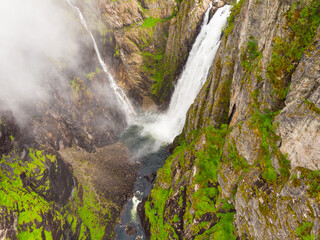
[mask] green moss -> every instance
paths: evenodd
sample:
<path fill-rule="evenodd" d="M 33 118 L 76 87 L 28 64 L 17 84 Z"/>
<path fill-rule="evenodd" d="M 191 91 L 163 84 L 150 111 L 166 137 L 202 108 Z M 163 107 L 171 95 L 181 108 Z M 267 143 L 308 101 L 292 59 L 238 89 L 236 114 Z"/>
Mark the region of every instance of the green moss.
<path fill-rule="evenodd" d="M 244 0 L 240 0 L 237 4 L 236 2 L 238 1 L 234 1 L 233 8 L 232 8 L 230 16 L 228 18 L 228 23 L 227 27 L 224 31 L 224 32 L 228 38 L 229 35 L 233 30 L 235 22 L 235 20 L 238 16 L 239 15 L 244 2 Z"/>
<path fill-rule="evenodd" d="M 317 107 L 314 103 L 309 101 L 305 99 L 304 101 L 306 105 L 307 103 L 308 108 L 312 111 L 319 115 L 320 115 L 320 108 Z"/>
<path fill-rule="evenodd" d="M 300 238 L 298 239 L 309 240 L 314 240 L 315 238 L 314 234 L 310 234 L 311 231 L 314 225 L 314 223 L 308 222 L 303 222 L 300 226 L 296 228 L 296 236 Z"/>
<path fill-rule="evenodd" d="M 91 72 L 87 74 L 84 73 L 83 76 L 84 76 L 91 81 L 96 75 L 96 72 Z M 74 82 L 73 84 L 75 84 Z"/>
<path fill-rule="evenodd" d="M 299 169 L 301 172 L 301 178 L 303 178 L 305 179 L 305 183 L 308 187 L 307 191 L 311 197 L 318 199 L 320 202 L 320 171 L 318 170 L 313 171 L 308 169 L 300 168 Z"/>
<path fill-rule="evenodd" d="M 83 188 L 83 192 L 84 196 L 82 200 L 77 197 L 75 203 L 77 207 L 77 212 L 83 223 L 89 228 L 90 232 L 90 236 L 94 239 L 103 239 L 105 231 L 105 227 L 109 219 L 107 216 L 111 216 L 109 210 L 105 207 L 107 203 L 100 203 L 101 199 L 98 199 L 96 194 L 95 194 L 94 190 L 90 189 L 90 186 L 84 184 Z"/>
<path fill-rule="evenodd" d="M 74 197 L 67 205 L 56 208 L 54 202 L 47 199 L 51 185 L 49 179 L 46 179 L 47 166 L 51 164 L 57 167 L 57 161 L 55 156 L 39 150 L 29 149 L 29 155 L 22 161 L 14 151 L 10 156 L 4 156 L 0 161 L 0 209 L 6 209 L 6 212 L 11 213 L 17 216 L 17 225 L 18 239 L 42 239 L 43 234 L 46 239 L 52 239 L 51 233 L 42 229 L 42 226 L 49 224 L 64 227 L 70 226 L 72 232 L 76 237 L 77 229 L 81 227 L 81 235 L 78 239 L 85 239 L 90 230 L 90 236 L 96 239 L 103 239 L 105 234 L 105 227 L 109 221 L 110 213 L 107 208 L 108 203 L 97 198 L 96 193 L 86 185 L 83 188 L 83 198 L 79 192 L 79 185 L 75 188 Z M 27 179 L 28 185 L 23 184 L 23 178 Z M 26 177 L 19 177 L 24 175 Z"/>
<path fill-rule="evenodd" d="M 249 36 L 249 40 L 246 45 L 246 46 L 243 50 L 241 56 L 241 65 L 246 71 L 251 72 L 257 65 L 262 56 L 262 55 L 258 50 L 258 45 L 255 39 L 252 35 Z"/>
<path fill-rule="evenodd" d="M 252 128 L 256 129 L 261 141 L 260 150 L 260 156 L 258 162 L 263 171 L 262 177 L 270 183 L 273 183 L 277 179 L 280 184 L 284 179 L 288 179 L 289 175 L 290 166 L 290 162 L 285 155 L 281 153 L 277 145 L 277 141 L 279 140 L 279 136 L 276 135 L 276 124 L 273 123 L 275 116 L 281 111 L 271 112 L 268 110 L 262 113 L 259 109 L 260 106 L 258 100 L 257 100 L 260 93 L 259 89 L 257 89 L 251 93 L 253 113 L 251 117 L 251 122 L 250 124 Z M 277 173 L 272 165 L 271 157 L 272 157 L 278 160 L 280 167 L 278 170 L 280 176 L 277 175 Z"/>
<path fill-rule="evenodd" d="M 233 224 L 233 220 L 235 212 L 228 212 L 230 213 L 220 214 L 218 215 L 221 217 L 219 222 L 215 225 L 209 231 L 213 233 L 210 233 L 210 239 L 223 240 L 233 240 L 237 239 L 234 234 L 234 229 L 235 231 Z"/>
<path fill-rule="evenodd" d="M 34 174 L 34 171 L 39 167 L 42 174 L 45 168 L 44 162 L 45 155 L 38 151 L 36 155 L 36 150 L 30 150 L 30 156 L 35 162 L 28 162 L 25 166 L 18 157 L 13 158 L 10 156 L 6 156 L 1 159 L 1 163 L 11 167 L 15 171 L 12 173 L 8 172 L 4 169 L 0 167 L 0 174 L 1 178 L 0 185 L 0 207 L 5 207 L 8 212 L 16 212 L 18 219 L 17 223 L 18 237 L 20 239 L 41 239 L 41 229 L 37 228 L 43 220 L 42 216 L 50 210 L 52 204 L 36 193 L 25 188 L 20 176 L 23 172 L 28 174 L 29 166 L 31 170 L 30 174 Z M 62 216 L 58 213 L 56 213 L 58 218 L 62 219 Z M 7 157 L 14 160 L 7 161 Z"/>
<path fill-rule="evenodd" d="M 45 234 L 45 239 L 48 240 L 53 240 L 53 238 L 51 232 L 49 232 L 45 230 L 44 232 Z"/>
<path fill-rule="evenodd" d="M 145 19 L 143 20 L 143 24 L 140 26 L 143 28 L 151 28 L 156 26 L 158 22 L 159 23 L 165 21 L 162 19 L 150 17 L 150 18 Z"/>
<path fill-rule="evenodd" d="M 234 170 L 238 171 L 245 170 L 243 171 L 248 171 L 249 169 L 249 165 L 244 158 L 245 157 L 240 156 L 237 150 L 235 141 L 233 139 L 229 141 L 228 146 L 228 157 L 227 161 L 230 161 L 232 164 Z"/>
<path fill-rule="evenodd" d="M 120 55 L 120 54 L 119 50 L 118 45 L 116 45 L 114 51 L 114 55 L 113 53 L 114 57 L 119 57 Z"/>
<path fill-rule="evenodd" d="M 180 195 L 178 206 L 185 209 L 183 218 L 183 222 L 187 223 L 186 227 L 192 223 L 192 231 L 196 238 L 194 239 L 219 239 L 222 237 L 235 239 L 233 233 L 234 229 L 233 224 L 233 205 L 229 204 L 218 197 L 221 189 L 217 187 L 218 171 L 223 148 L 226 135 L 230 132 L 227 125 L 223 125 L 218 130 L 210 126 L 195 134 L 189 139 L 193 139 L 189 145 L 185 143 L 181 146 L 176 148 L 172 156 L 167 159 L 164 167 L 159 170 L 160 175 L 157 178 L 157 183 L 145 205 L 146 209 L 146 214 L 151 224 L 152 239 L 170 239 L 176 235 L 171 225 L 179 220 L 177 214 L 171 218 L 165 215 L 165 208 L 167 200 L 172 199 L 174 193 L 171 187 L 164 190 L 164 186 L 171 186 L 173 162 L 178 162 L 184 171 L 189 171 L 191 162 L 186 161 L 185 157 L 193 153 L 195 157 L 193 165 L 197 170 L 194 174 L 193 183 L 184 187 L 180 187 L 180 191 L 186 191 L 187 197 L 184 204 Z M 194 146 L 204 134 L 206 137 L 206 142 L 204 151 L 195 151 Z M 212 222 L 204 222 L 200 220 L 206 214 L 211 214 L 212 218 Z M 194 219 L 197 219 L 198 224 L 193 224 Z M 190 209 L 193 209 L 194 213 L 190 214 Z M 187 181 L 181 177 L 180 181 Z"/>
<path fill-rule="evenodd" d="M 172 221 L 174 222 L 178 222 L 179 220 L 179 218 L 177 214 L 175 215 L 174 216 L 174 217 Z"/>
<path fill-rule="evenodd" d="M 272 124 L 273 118 L 277 113 L 271 113 L 267 111 L 267 112 L 263 114 L 258 110 L 256 110 L 253 115 L 251 119 L 251 123 L 253 127 L 255 127 L 259 130 L 261 141 L 261 148 L 262 152 L 260 156 L 259 163 L 262 165 L 263 171 L 262 177 L 267 181 L 269 182 L 273 182 L 277 179 L 277 174 L 274 168 L 273 168 L 271 159 L 272 155 L 272 151 L 270 151 L 270 147 L 274 147 L 274 144 L 275 130 Z"/>
<path fill-rule="evenodd" d="M 291 8 L 287 13 L 287 23 L 284 27 L 290 31 L 289 37 L 283 38 L 275 37 L 271 60 L 267 69 L 267 75 L 272 84 L 275 95 L 279 100 L 284 100 L 288 91 L 290 82 L 289 76 L 291 76 L 299 61 L 306 47 L 310 44 L 314 37 L 317 29 L 320 23 L 320 2 L 317 0 L 312 0 L 312 1 L 304 3 L 293 4 Z"/>
<path fill-rule="evenodd" d="M 151 204 L 148 200 L 145 205 L 145 209 L 146 215 L 150 222 L 151 226 L 152 238 L 150 239 L 168 239 L 168 233 L 166 230 L 163 218 L 164 218 L 164 211 L 166 199 L 169 194 L 169 190 L 165 190 L 160 188 L 154 188 L 151 193 L 151 197 L 153 202 L 151 207 Z"/>

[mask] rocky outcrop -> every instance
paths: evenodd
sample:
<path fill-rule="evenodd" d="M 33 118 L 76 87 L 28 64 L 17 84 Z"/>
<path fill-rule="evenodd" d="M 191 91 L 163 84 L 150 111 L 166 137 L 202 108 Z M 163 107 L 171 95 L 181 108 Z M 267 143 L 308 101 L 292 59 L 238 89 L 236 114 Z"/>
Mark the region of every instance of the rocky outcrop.
<path fill-rule="evenodd" d="M 176 239 L 219 239 L 223 238 L 237 239 L 287 239 L 318 238 L 320 232 L 319 223 L 319 187 L 319 87 L 319 16 L 320 4 L 316 1 L 305 2 L 293 1 L 275 1 L 260 2 L 248 0 L 241 0 L 233 9 L 219 49 L 206 82 L 188 113 L 186 123 L 182 134 L 179 138 L 179 145 L 158 174 L 154 188 L 145 206 L 146 215 L 150 223 L 151 239 L 163 238 Z"/>
<path fill-rule="evenodd" d="M 121 210 L 132 195 L 137 169 L 136 164 L 129 162 L 129 151 L 120 143 L 101 148 L 94 153 L 89 153 L 79 147 L 61 149 L 59 153 L 51 148 L 49 143 L 47 146 L 38 144 L 31 133 L 26 132 L 17 125 L 11 113 L 1 116 L 0 128 L 1 132 L 1 146 L 7 146 L 1 149 L 0 172 L 0 237 L 4 239 L 24 239 L 28 238 L 39 239 L 114 239 L 114 228 L 119 219 Z"/>
<path fill-rule="evenodd" d="M 151 87 L 156 76 L 156 69 L 162 60 L 165 47 L 171 18 L 175 15 L 177 8 L 177 4 L 175 0 L 165 1 L 160 0 L 152 1 L 114 1 L 110 0 L 108 1 L 98 1 L 99 10 L 101 11 L 100 26 L 97 27 L 100 32 L 101 44 L 103 46 L 105 59 L 113 70 L 114 75 L 120 86 L 128 91 L 131 98 L 144 107 L 150 107 L 154 104 L 151 98 Z"/>
<path fill-rule="evenodd" d="M 144 108 L 151 108 L 156 103 L 164 108 L 168 103 L 173 90 L 173 86 L 181 72 L 200 27 L 204 13 L 209 5 L 210 0 L 173 1 L 175 0 L 165 1 L 160 0 L 152 1 L 110 1 L 97 1 L 101 14 L 99 21 L 95 21 L 92 27 L 99 31 L 96 35 L 100 35 L 100 45 L 103 46 L 104 57 L 109 66 L 113 69 L 113 72 L 120 86 L 127 90 L 132 99 Z M 87 13 L 87 15 L 92 15 L 92 13 Z"/>
<path fill-rule="evenodd" d="M 318 29 L 316 37 L 312 47 L 312 50 L 307 52 L 300 61 L 298 66 L 292 77 L 290 88 L 285 102 L 285 106 L 275 120 L 279 122 L 278 131 L 281 138 L 281 152 L 288 154 L 288 158 L 293 166 L 291 167 L 300 166 L 314 170 L 320 169 L 320 143 L 319 132 L 320 120 L 319 116 L 320 110 L 320 92 L 319 88 L 320 82 L 320 64 L 319 60 L 320 52 L 320 29 Z"/>
<path fill-rule="evenodd" d="M 115 223 L 119 220 L 119 216 L 122 208 L 132 196 L 133 192 L 132 193 L 137 172 L 137 165 L 129 160 L 130 152 L 121 142 L 98 149 L 95 153 L 88 153 L 80 149 L 71 148 L 62 150 L 59 152 L 65 161 L 71 165 L 74 173 L 79 182 L 88 184 L 93 192 L 94 191 L 98 199 L 104 199 L 113 209 L 112 217 L 109 218 Z M 108 229 L 110 235 L 114 229 L 113 228 Z"/>

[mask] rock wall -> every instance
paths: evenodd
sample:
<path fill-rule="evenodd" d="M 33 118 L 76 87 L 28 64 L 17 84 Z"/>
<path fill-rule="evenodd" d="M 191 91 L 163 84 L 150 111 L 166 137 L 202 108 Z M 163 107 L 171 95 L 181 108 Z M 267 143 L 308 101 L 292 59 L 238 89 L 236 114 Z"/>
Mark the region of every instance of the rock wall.
<path fill-rule="evenodd" d="M 89 153 L 78 147 L 64 149 L 59 152 L 50 147 L 49 143 L 42 145 L 37 143 L 35 136 L 17 125 L 11 113 L 1 114 L 0 129 L 0 158 L 0 239 L 114 239 L 114 231 L 115 225 L 119 220 L 121 211 L 128 199 L 132 197 L 132 192 L 136 176 L 137 166 L 129 161 L 129 151 L 120 143 L 98 149 L 95 153 Z"/>
<path fill-rule="evenodd" d="M 163 53 L 165 49 L 170 21 L 176 13 L 177 9 L 177 4 L 175 0 L 165 1 L 160 0 L 150 1 L 140 1 L 136 0 L 130 1 L 125 0 L 121 1 L 115 1 L 109 0 L 107 1 L 98 1 L 98 8 L 100 12 L 100 24 L 98 27 L 100 38 L 100 45 L 103 46 L 103 53 L 105 58 L 120 86 L 128 91 L 129 95 L 135 102 L 138 106 L 149 107 L 153 107 L 154 103 L 152 99 L 151 88 L 161 62 L 163 57 Z"/>
<path fill-rule="evenodd" d="M 112 66 L 113 72 L 120 85 L 129 92 L 130 97 L 136 101 L 137 105 L 142 105 L 143 108 L 150 108 L 155 107 L 155 103 L 163 108 L 165 108 L 169 101 L 173 90 L 173 86 L 182 70 L 183 66 L 187 59 L 188 54 L 199 30 L 203 15 L 209 4 L 209 0 L 191 0 L 177 1 L 173 0 L 167 1 L 160 0 L 146 1 L 140 0 L 124 1 L 109 1 L 98 1 L 98 8 L 101 11 L 99 20 L 93 27 L 99 31 L 100 39 L 100 43 L 103 47 L 104 51 L 104 56 L 109 66 Z"/>
<path fill-rule="evenodd" d="M 317 239 L 320 233 L 319 222 L 319 117 L 319 81 L 320 77 L 319 62 L 320 18 L 319 14 L 320 6 L 317 1 L 265 1 L 241 0 L 233 9 L 219 49 L 206 82 L 189 111 L 183 132 L 176 141 L 180 143 L 158 174 L 154 188 L 148 200 L 145 204 L 146 220 L 151 232 L 151 239 L 305 239 Z"/>

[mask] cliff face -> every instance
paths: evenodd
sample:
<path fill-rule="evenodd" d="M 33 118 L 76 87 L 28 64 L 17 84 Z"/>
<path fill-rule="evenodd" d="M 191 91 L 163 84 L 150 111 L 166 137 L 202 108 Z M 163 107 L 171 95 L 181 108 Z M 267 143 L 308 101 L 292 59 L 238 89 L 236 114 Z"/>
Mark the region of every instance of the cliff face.
<path fill-rule="evenodd" d="M 173 85 L 177 79 L 187 58 L 189 52 L 198 32 L 204 13 L 208 6 L 209 1 L 190 0 L 191 1 L 176 1 L 172 0 L 168 1 L 157 0 L 149 1 L 99 1 L 98 5 L 101 12 L 100 21 L 95 27 L 99 30 L 105 58 L 108 63 L 112 67 L 114 74 L 122 87 L 128 91 L 132 99 L 136 100 L 136 102 L 146 108 L 151 107 L 154 103 L 166 105 L 169 101 L 173 89 Z"/>
<path fill-rule="evenodd" d="M 183 132 L 176 141 L 178 145 L 158 174 L 154 189 L 145 205 L 146 223 L 153 239 L 274 239 L 319 238 L 320 130 L 320 79 L 320 22 L 318 1 L 276 0 L 263 1 L 241 0 L 234 8 L 206 83 L 189 111 Z M 126 126 L 124 115 L 114 102 L 115 96 L 108 91 L 108 80 L 100 68 L 87 33 L 83 32 L 80 67 L 72 68 L 55 62 L 56 69 L 65 79 L 64 91 L 52 81 L 50 88 L 50 101 L 36 103 L 25 111 L 24 125 L 18 125 L 11 113 L 0 113 L 0 239 L 114 239 L 113 229 L 119 218 L 121 209 L 132 194 L 137 167 L 128 161 L 129 153 L 125 146 L 116 142 L 119 134 Z M 132 98 L 146 108 L 155 103 L 166 105 L 196 36 L 209 0 L 140 0 L 84 1 L 82 8 L 91 22 L 90 29 L 94 29 L 106 61 L 120 85 L 127 90 Z"/>
<path fill-rule="evenodd" d="M 119 219 L 121 210 L 127 200 L 131 197 L 137 170 L 135 165 L 129 161 L 129 152 L 123 144 L 114 144 L 127 124 L 124 115 L 114 94 L 110 89 L 110 83 L 97 60 L 90 37 L 81 27 L 80 21 L 75 17 L 79 23 L 78 36 L 81 40 L 80 45 L 79 58 L 69 65 L 65 62 L 51 59 L 52 67 L 44 75 L 42 83 L 47 91 L 48 97 L 42 101 L 27 102 L 17 108 L 21 111 L 9 111 L 10 107 L 1 98 L 0 128 L 0 239 L 114 239 L 114 226 Z M 115 172 L 122 176 L 116 178 Z"/>
<path fill-rule="evenodd" d="M 155 71 L 162 60 L 167 38 L 170 21 L 176 13 L 177 9 L 177 3 L 173 0 L 165 2 L 161 0 L 151 1 L 115 1 L 110 0 L 106 1 L 98 1 L 98 8 L 100 12 L 100 17 L 101 25 L 99 27 L 101 41 L 104 51 L 104 55 L 116 78 L 121 87 L 127 90 L 131 98 L 135 100 L 137 104 L 146 107 L 151 107 L 154 103 L 151 97 L 151 88 L 155 75 Z"/>
<path fill-rule="evenodd" d="M 0 223 L 0 239 L 114 239 L 114 228 L 120 216 L 121 209 L 131 196 L 136 176 L 136 166 L 128 161 L 129 153 L 125 146 L 118 143 L 98 149 L 95 153 L 89 153 L 78 147 L 63 149 L 58 152 L 51 146 L 50 137 L 47 142 L 43 141 L 41 145 L 37 142 L 38 136 L 32 133 L 32 128 L 25 129 L 18 126 L 12 113 L 1 113 L 0 128 Z M 56 128 L 55 122 L 49 122 Z"/>
<path fill-rule="evenodd" d="M 318 238 L 320 232 L 319 223 L 319 135 L 319 117 L 320 97 L 319 92 L 320 6 L 317 1 L 263 1 L 241 0 L 233 9 L 219 49 L 206 82 L 188 113 L 184 129 L 179 138 L 179 145 L 158 174 L 154 188 L 145 206 L 147 218 L 153 239 L 233 239 L 240 238 L 269 239 Z"/>

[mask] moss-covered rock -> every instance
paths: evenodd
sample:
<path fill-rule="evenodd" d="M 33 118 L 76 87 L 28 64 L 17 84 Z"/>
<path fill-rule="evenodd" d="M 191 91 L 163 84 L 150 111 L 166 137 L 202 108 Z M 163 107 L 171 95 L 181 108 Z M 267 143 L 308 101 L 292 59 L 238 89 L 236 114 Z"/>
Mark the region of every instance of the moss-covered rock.
<path fill-rule="evenodd" d="M 207 81 L 189 111 L 184 129 L 179 139 L 184 139 L 171 157 L 167 159 L 164 168 L 160 170 L 153 190 L 146 204 L 146 214 L 149 219 L 152 239 L 160 237 L 176 239 L 217 239 L 230 238 L 251 239 L 317 239 L 319 235 L 319 191 L 318 187 L 319 125 L 318 111 L 320 98 L 319 91 L 319 14 L 319 1 L 264 1 L 242 0 L 234 7 Z M 310 28 L 302 27 L 306 23 Z"/>

